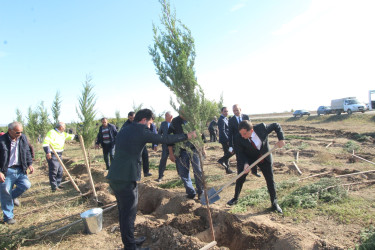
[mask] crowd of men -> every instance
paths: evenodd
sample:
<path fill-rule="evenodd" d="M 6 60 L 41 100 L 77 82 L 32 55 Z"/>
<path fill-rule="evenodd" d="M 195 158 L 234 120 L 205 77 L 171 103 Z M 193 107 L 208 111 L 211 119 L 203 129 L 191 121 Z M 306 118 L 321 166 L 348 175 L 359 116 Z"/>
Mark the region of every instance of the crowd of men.
<path fill-rule="evenodd" d="M 198 149 L 190 140 L 198 137 L 195 131 L 185 134 L 183 127 L 188 122 L 185 118 L 183 110 L 179 110 L 179 115 L 173 118 L 171 112 L 165 112 L 165 119 L 157 131 L 154 121 L 154 115 L 150 109 L 142 109 L 136 113 L 129 112 L 127 120 L 119 131 L 116 126 L 108 122 L 108 118 L 102 118 L 95 144 L 96 148 L 102 147 L 103 156 L 108 173 L 107 178 L 118 202 L 120 229 L 123 243 L 126 249 L 137 249 L 146 237 L 134 239 L 134 223 L 137 211 L 138 197 L 138 187 L 137 183 L 141 178 L 141 165 L 143 165 L 143 172 L 144 178 L 150 176 L 147 143 L 152 143 L 152 149 L 156 151 L 158 144 L 162 144 L 162 152 L 160 161 L 157 181 L 162 182 L 168 158 L 176 164 L 177 172 L 185 187 L 187 199 L 201 198 L 203 191 L 202 172 Z M 261 177 L 258 171 L 259 167 L 266 181 L 273 210 L 282 214 L 282 209 L 278 205 L 272 167 L 272 154 L 268 155 L 254 167 L 250 169 L 250 165 L 269 150 L 268 134 L 276 132 L 278 138 L 277 147 L 285 146 L 283 131 L 278 122 L 267 125 L 263 123 L 253 126 L 248 115 L 242 114 L 239 104 L 235 104 L 232 109 L 234 115 L 228 120 L 228 108 L 223 106 L 219 120 L 215 117 L 208 127 L 211 142 L 217 141 L 217 133 L 223 150 L 223 155 L 217 162 L 224 167 L 227 175 L 235 172 L 230 169 L 230 158 L 236 154 L 236 164 L 237 174 L 246 173 L 236 181 L 234 196 L 227 204 L 231 206 L 237 203 L 246 177 L 249 172 L 256 176 Z M 7 225 L 16 223 L 13 213 L 14 206 L 20 205 L 19 196 L 30 188 L 31 184 L 27 176 L 27 170 L 33 174 L 32 158 L 33 150 L 24 133 L 22 123 L 14 122 L 8 125 L 8 132 L 0 137 L 0 198 L 4 221 Z M 75 134 L 65 132 L 66 128 L 64 122 L 59 122 L 56 127 L 48 132 L 43 142 L 43 148 L 46 154 L 49 170 L 49 179 L 52 192 L 60 191 L 63 171 L 57 157 L 62 158 L 65 141 L 75 139 Z M 190 176 L 190 164 L 192 167 L 195 180 L 195 189 Z M 203 156 L 205 151 L 203 146 Z"/>

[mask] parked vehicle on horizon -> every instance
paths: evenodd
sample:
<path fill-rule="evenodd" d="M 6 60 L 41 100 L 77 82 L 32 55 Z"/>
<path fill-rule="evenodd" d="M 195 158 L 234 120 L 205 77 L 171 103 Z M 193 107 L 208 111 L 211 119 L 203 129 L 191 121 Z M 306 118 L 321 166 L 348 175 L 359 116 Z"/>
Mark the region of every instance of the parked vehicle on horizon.
<path fill-rule="evenodd" d="M 302 117 L 304 115 L 310 116 L 310 112 L 309 112 L 306 110 L 296 110 L 295 112 L 294 110 L 293 116 L 296 117 Z"/>
<path fill-rule="evenodd" d="M 348 98 L 336 99 L 331 101 L 331 106 L 332 112 L 338 114 L 336 115 L 340 115 L 345 112 L 349 114 L 349 115 L 353 113 L 354 112 L 360 112 L 364 113 L 366 109 L 365 104 L 360 102 L 355 98 L 357 97 L 346 97 Z"/>
<path fill-rule="evenodd" d="M 319 117 L 322 113 L 324 115 L 328 114 L 332 114 L 335 112 L 332 112 L 332 110 L 330 106 L 319 106 L 319 108 L 317 110 L 317 114 Z"/>

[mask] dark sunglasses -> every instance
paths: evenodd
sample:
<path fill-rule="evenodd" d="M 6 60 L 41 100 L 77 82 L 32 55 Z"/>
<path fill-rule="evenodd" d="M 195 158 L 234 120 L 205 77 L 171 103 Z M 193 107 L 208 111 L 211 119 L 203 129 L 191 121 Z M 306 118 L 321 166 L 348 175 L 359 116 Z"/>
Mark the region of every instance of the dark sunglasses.
<path fill-rule="evenodd" d="M 15 134 L 22 134 L 24 132 L 15 132 Z"/>

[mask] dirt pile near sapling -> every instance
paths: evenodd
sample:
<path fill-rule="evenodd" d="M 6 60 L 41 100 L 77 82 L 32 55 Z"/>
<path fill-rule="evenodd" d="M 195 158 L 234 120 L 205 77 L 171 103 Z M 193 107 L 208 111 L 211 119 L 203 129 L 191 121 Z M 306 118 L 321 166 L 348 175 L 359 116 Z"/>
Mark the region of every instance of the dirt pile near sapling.
<path fill-rule="evenodd" d="M 206 207 L 201 205 L 198 201 L 186 199 L 184 194 L 177 194 L 152 186 L 145 184 L 139 184 L 139 213 L 137 219 L 137 229 L 149 239 L 147 243 L 154 249 L 198 249 L 208 244 L 212 239 L 207 213 Z M 213 222 L 215 230 L 215 237 L 218 244 L 214 249 L 223 249 L 227 248 L 232 249 L 313 249 L 322 248 L 327 245 L 316 236 L 304 230 L 282 225 L 271 221 L 267 216 L 263 215 L 254 216 L 249 219 L 241 220 L 237 215 L 224 211 L 217 205 L 211 203 L 211 210 Z"/>

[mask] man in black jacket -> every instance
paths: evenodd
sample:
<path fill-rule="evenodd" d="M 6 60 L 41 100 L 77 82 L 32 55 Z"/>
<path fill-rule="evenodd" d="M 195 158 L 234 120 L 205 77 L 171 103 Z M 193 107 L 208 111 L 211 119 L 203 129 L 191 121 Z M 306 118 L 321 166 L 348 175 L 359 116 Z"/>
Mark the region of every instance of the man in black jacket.
<path fill-rule="evenodd" d="M 13 122 L 8 125 L 8 132 L 0 137 L 0 199 L 5 223 L 12 224 L 16 223 L 13 212 L 14 205 L 18 206 L 19 204 L 18 197 L 31 187 L 31 184 L 27 176 L 27 169 L 29 169 L 32 174 L 34 170 L 32 163 L 32 158 L 27 138 L 23 133 L 23 127 L 21 123 L 17 122 Z M 17 187 L 13 189 L 14 185 Z"/>
<path fill-rule="evenodd" d="M 168 159 L 169 154 L 168 147 L 166 144 L 162 144 L 162 153 L 161 158 L 159 164 L 159 173 L 157 181 L 160 182 L 161 182 L 164 175 L 164 172 L 166 167 L 166 163 Z M 159 129 L 158 134 L 163 135 L 168 134 L 169 127 L 173 118 L 172 112 L 168 111 L 165 114 L 165 121 L 162 122 Z"/>
<path fill-rule="evenodd" d="M 135 114 L 134 122 L 122 128 L 118 134 L 116 140 L 116 148 L 114 160 L 111 164 L 107 178 L 115 194 L 118 206 L 119 213 L 120 229 L 123 243 L 126 249 L 136 249 L 136 243 L 142 241 L 134 239 L 134 224 L 137 212 L 138 198 L 138 189 L 137 182 L 141 177 L 141 155 L 146 143 L 174 143 L 183 141 L 196 137 L 196 132 L 191 132 L 187 134 L 169 135 L 165 135 L 161 136 L 150 131 L 149 128 L 154 119 L 154 115 L 150 109 L 142 109 Z"/>
<path fill-rule="evenodd" d="M 234 155 L 229 152 L 229 136 L 228 138 L 229 131 L 228 120 L 227 115 L 228 117 L 228 111 L 227 107 L 222 107 L 221 112 L 221 117 L 220 115 L 218 122 L 219 138 L 219 142 L 220 144 L 221 142 L 224 153 L 223 157 L 221 157 L 218 161 L 218 163 L 224 167 L 226 171 L 227 174 L 230 174 L 234 172 L 230 169 L 229 158 L 233 156 Z"/>
<path fill-rule="evenodd" d="M 218 126 L 217 117 L 215 116 L 213 120 L 210 123 L 208 127 L 208 129 L 210 136 L 210 142 L 216 142 L 217 140 Z"/>
<path fill-rule="evenodd" d="M 280 148 L 285 145 L 283 131 L 281 127 L 278 123 L 274 123 L 267 125 L 263 123 L 257 125 L 253 127 L 252 123 L 246 120 L 239 123 L 239 133 L 236 137 L 238 161 L 240 168 L 238 169 L 241 173 L 244 169 L 247 174 L 250 171 L 249 166 L 257 160 L 261 156 L 269 151 L 268 135 L 275 130 L 279 141 L 275 144 Z M 282 211 L 277 202 L 277 199 L 272 166 L 273 164 L 272 153 L 264 159 L 258 165 L 262 172 L 266 181 L 268 190 L 269 191 L 272 208 L 277 212 L 282 213 Z M 247 175 L 246 173 L 236 181 L 235 192 L 234 198 L 230 200 L 227 204 L 232 205 L 236 204 Z"/>
<path fill-rule="evenodd" d="M 115 148 L 115 139 L 117 134 L 117 130 L 115 125 L 108 123 L 108 122 L 107 118 L 101 118 L 102 126 L 99 127 L 99 131 L 97 136 L 96 145 L 95 147 L 98 149 L 100 144 L 102 148 L 103 152 L 104 160 L 106 165 L 106 169 L 108 170 L 111 162 L 113 161 Z"/>
<path fill-rule="evenodd" d="M 229 152 L 233 153 L 233 151 L 236 155 L 237 164 L 237 173 L 238 173 L 242 172 L 238 170 L 239 168 L 240 170 L 241 166 L 239 166 L 238 155 L 238 150 L 235 145 L 237 145 L 236 140 L 238 137 L 239 132 L 238 127 L 241 121 L 248 120 L 250 121 L 249 116 L 245 114 L 241 114 L 241 110 L 240 105 L 237 104 L 233 105 L 233 110 L 234 116 L 230 118 L 228 123 L 229 125 L 228 140 L 229 138 Z M 257 173 L 257 168 L 256 166 L 251 169 L 252 174 L 253 174 L 258 177 L 262 177 Z"/>

